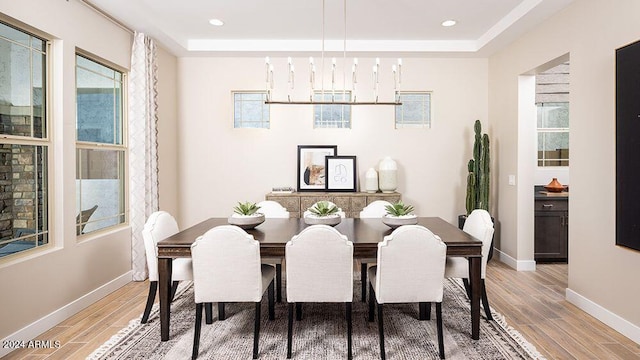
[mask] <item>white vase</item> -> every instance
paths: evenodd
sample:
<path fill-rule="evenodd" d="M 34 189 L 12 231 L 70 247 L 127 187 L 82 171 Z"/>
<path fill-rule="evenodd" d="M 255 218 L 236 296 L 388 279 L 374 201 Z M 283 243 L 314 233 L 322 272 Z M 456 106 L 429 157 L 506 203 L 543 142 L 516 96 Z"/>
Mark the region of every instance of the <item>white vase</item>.
<path fill-rule="evenodd" d="M 368 193 L 374 193 L 378 191 L 378 175 L 377 171 L 373 168 L 369 168 L 366 173 L 365 176 L 365 191 Z"/>
<path fill-rule="evenodd" d="M 394 192 L 397 188 L 397 163 L 388 156 L 381 160 L 378 166 L 379 188 L 383 193 L 390 193 Z"/>

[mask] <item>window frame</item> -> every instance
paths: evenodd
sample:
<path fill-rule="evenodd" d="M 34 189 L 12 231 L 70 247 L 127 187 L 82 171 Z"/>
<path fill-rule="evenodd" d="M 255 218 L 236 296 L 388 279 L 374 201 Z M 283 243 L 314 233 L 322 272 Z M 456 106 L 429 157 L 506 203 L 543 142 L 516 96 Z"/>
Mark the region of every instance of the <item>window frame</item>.
<path fill-rule="evenodd" d="M 549 127 L 538 127 L 538 118 L 541 107 L 543 109 L 546 103 L 548 107 L 554 104 L 566 104 L 567 111 L 569 112 L 569 101 L 554 101 L 554 102 L 538 103 L 536 105 L 536 167 L 544 169 L 554 168 L 568 168 L 570 164 L 570 155 L 564 158 L 552 159 L 545 158 L 545 151 L 542 149 L 542 157 L 540 157 L 540 150 L 539 137 L 541 134 L 562 133 L 566 133 L 570 137 L 570 126 L 553 128 Z M 561 165 L 544 165 L 549 162 L 557 162 Z M 570 121 L 570 113 L 568 113 L 568 117 L 567 121 Z M 567 149 L 570 153 L 570 146 Z"/>
<path fill-rule="evenodd" d="M 394 125 L 395 129 L 399 129 L 408 128 L 414 129 L 418 128 L 429 129 L 432 127 L 433 101 L 433 91 L 427 91 L 423 90 L 421 91 L 396 91 L 395 94 L 396 99 L 403 103 L 402 105 L 396 105 L 394 108 Z M 402 119 L 397 118 L 398 109 L 404 109 L 406 101 L 402 99 L 402 95 L 417 95 L 419 96 L 424 95 L 428 97 L 428 112 L 426 113 L 427 119 L 426 123 L 424 119 L 419 123 L 403 123 L 404 115 Z"/>
<path fill-rule="evenodd" d="M 29 239 L 30 235 L 37 236 L 34 246 L 0 257 L 0 264 L 54 247 L 54 241 L 51 236 L 52 232 L 52 225 L 50 213 L 50 204 L 53 204 L 54 195 L 51 189 L 51 180 L 54 176 L 53 165 L 54 156 L 53 151 L 54 145 L 51 134 L 52 94 L 52 42 L 50 37 L 45 33 L 27 25 L 4 16 L 0 16 L 0 23 L 27 35 L 31 38 L 35 37 L 43 42 L 44 50 L 37 50 L 44 54 L 43 68 L 44 72 L 42 80 L 43 84 L 42 88 L 43 94 L 42 111 L 41 116 L 45 116 L 42 122 L 43 130 L 43 137 L 33 136 L 34 132 L 33 92 L 32 83 L 29 85 L 31 89 L 30 102 L 31 132 L 30 136 L 25 136 L 9 134 L 0 134 L 0 145 L 13 145 L 37 147 L 46 149 L 46 161 L 44 165 L 42 185 L 41 191 L 45 191 L 42 206 L 35 206 L 36 213 L 40 207 L 43 211 L 42 220 L 44 231 L 13 237 L 8 241 L 1 240 L 6 245 L 25 239 Z M 30 52 L 30 65 L 29 78 L 33 80 L 33 70 L 31 53 L 34 49 L 32 45 L 27 46 L 4 37 L 9 42 L 28 48 Z M 37 231 L 40 223 L 37 214 L 35 219 Z M 40 244 L 40 237 L 46 239 L 46 243 Z"/>
<path fill-rule="evenodd" d="M 271 113 L 270 115 L 271 107 L 269 104 L 265 104 L 264 102 L 267 98 L 267 90 L 231 90 L 231 96 L 233 119 L 233 129 L 270 129 L 271 121 Z M 266 123 L 263 117 L 259 123 L 260 124 L 266 124 L 266 126 L 255 127 L 247 126 L 236 126 L 236 102 L 235 95 L 238 94 L 259 94 L 263 96 L 262 104 L 262 108 L 261 114 L 264 114 L 265 106 L 266 108 L 268 117 Z M 246 121 L 246 122 L 241 119 L 240 122 L 241 124 L 252 123 L 257 123 L 254 121 Z"/>
<path fill-rule="evenodd" d="M 112 230 L 119 227 L 128 225 L 129 221 L 128 211 L 129 201 L 128 191 L 129 185 L 127 176 L 129 159 L 128 136 L 128 71 L 120 66 L 100 57 L 76 47 L 74 56 L 75 81 L 74 85 L 76 118 L 75 129 L 75 158 L 74 165 L 77 171 L 81 171 L 80 157 L 79 155 L 81 150 L 103 150 L 114 151 L 121 155 L 122 167 L 118 169 L 118 173 L 121 178 L 119 186 L 119 191 L 123 194 L 120 205 L 122 211 L 116 215 L 105 218 L 90 219 L 86 222 L 82 222 L 79 216 L 74 224 L 78 241 L 82 241 L 84 238 Z M 121 145 L 115 142 L 111 144 L 98 142 L 84 141 L 78 140 L 78 116 L 77 111 L 78 107 L 77 98 L 78 65 L 77 60 L 78 56 L 115 71 L 121 73 L 121 99 L 120 103 L 121 119 L 120 129 L 121 133 Z M 121 219 L 118 223 L 94 230 L 86 232 L 82 231 L 87 224 L 102 221 L 110 218 Z M 79 200 L 76 195 L 76 202 L 82 204 L 82 194 L 76 188 L 76 194 L 80 194 Z M 76 181 L 82 180 L 76 174 Z M 77 209 L 78 213 L 87 209 Z"/>
<path fill-rule="evenodd" d="M 324 104 L 314 104 L 313 109 L 313 129 L 352 129 L 352 115 L 353 109 L 352 105 L 336 104 L 332 104 L 328 105 Z M 324 106 L 331 107 L 341 107 L 340 111 L 341 115 L 340 122 L 344 124 L 345 120 L 345 109 L 349 108 L 349 115 L 346 126 L 319 126 L 323 123 L 322 115 Z M 324 102 L 329 100 L 325 100 L 321 97 L 317 100 L 317 96 L 322 96 L 326 97 L 327 95 L 332 96 L 339 95 L 347 98 L 345 99 L 336 99 L 336 101 L 345 102 L 351 102 L 352 96 L 353 95 L 351 90 L 341 91 L 319 90 L 315 90 L 313 94 L 313 100 L 319 102 Z M 316 122 L 316 112 L 320 112 L 320 124 Z M 327 120 L 330 121 L 337 122 L 337 120 Z"/>

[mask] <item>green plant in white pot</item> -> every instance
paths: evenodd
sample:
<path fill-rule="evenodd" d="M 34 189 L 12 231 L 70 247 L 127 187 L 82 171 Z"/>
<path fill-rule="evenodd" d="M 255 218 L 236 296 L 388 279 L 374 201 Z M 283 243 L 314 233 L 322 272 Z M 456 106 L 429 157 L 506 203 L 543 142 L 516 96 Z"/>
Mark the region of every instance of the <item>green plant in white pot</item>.
<path fill-rule="evenodd" d="M 382 218 L 383 223 L 393 228 L 395 228 L 404 225 L 410 225 L 417 224 L 417 216 L 413 214 L 414 208 L 412 205 L 405 204 L 401 201 L 386 206 L 385 208 L 387 212 Z"/>
<path fill-rule="evenodd" d="M 229 224 L 235 225 L 240 227 L 244 229 L 250 229 L 254 228 L 258 225 L 265 221 L 265 215 L 257 211 L 261 208 L 255 204 L 257 203 L 253 203 L 246 201 L 248 202 L 240 202 L 233 208 L 234 212 L 228 219 Z"/>
<path fill-rule="evenodd" d="M 329 225 L 333 226 L 338 224 L 341 222 L 341 218 L 340 209 L 334 204 L 328 201 L 318 201 L 311 207 L 305 212 L 304 217 L 305 223 L 310 225 L 321 224 Z"/>

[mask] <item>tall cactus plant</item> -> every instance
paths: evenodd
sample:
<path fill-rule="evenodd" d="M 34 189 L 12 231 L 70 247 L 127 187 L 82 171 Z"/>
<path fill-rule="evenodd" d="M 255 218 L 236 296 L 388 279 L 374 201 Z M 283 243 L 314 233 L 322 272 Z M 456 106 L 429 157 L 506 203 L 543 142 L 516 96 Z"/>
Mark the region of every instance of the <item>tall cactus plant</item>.
<path fill-rule="evenodd" d="M 474 209 L 480 209 L 489 210 L 490 167 L 489 138 L 487 134 L 482 134 L 481 121 L 477 119 L 474 124 L 474 129 L 475 135 L 473 151 L 473 159 L 469 159 L 468 166 L 466 205 L 467 215 L 471 213 Z"/>

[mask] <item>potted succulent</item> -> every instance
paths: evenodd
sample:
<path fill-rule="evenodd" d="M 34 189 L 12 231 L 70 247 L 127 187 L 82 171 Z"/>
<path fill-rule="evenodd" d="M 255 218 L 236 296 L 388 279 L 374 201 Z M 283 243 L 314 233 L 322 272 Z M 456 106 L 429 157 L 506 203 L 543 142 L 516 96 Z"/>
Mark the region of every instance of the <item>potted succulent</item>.
<path fill-rule="evenodd" d="M 265 221 L 265 215 L 257 211 L 261 208 L 255 204 L 257 203 L 244 202 L 244 203 L 240 202 L 233 208 L 234 212 L 228 219 L 229 224 L 238 226 L 244 229 L 251 229 L 255 227 Z"/>
<path fill-rule="evenodd" d="M 341 221 L 341 216 L 339 213 L 340 209 L 335 205 L 327 201 L 317 201 L 312 207 L 308 208 L 308 210 L 304 215 L 304 219 L 305 223 L 310 225 L 323 224 L 333 226 L 338 225 Z"/>
<path fill-rule="evenodd" d="M 388 226 L 395 228 L 404 225 L 410 225 L 417 224 L 417 216 L 412 213 L 415 208 L 411 205 L 404 204 L 401 200 L 397 202 L 386 206 L 385 208 L 387 212 L 382 218 L 382 222 Z"/>

